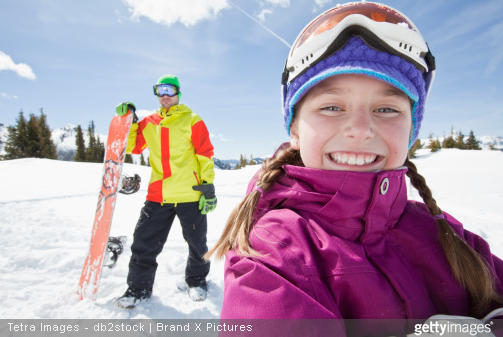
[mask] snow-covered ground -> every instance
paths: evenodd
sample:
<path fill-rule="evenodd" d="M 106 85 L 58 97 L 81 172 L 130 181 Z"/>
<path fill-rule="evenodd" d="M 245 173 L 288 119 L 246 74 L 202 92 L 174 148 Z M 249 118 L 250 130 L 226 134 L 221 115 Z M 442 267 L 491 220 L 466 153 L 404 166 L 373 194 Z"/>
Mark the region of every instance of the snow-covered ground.
<path fill-rule="evenodd" d="M 112 305 L 113 301 L 125 291 L 131 241 L 127 245 L 115 268 L 104 270 L 97 302 L 79 301 L 76 291 L 85 256 L 88 249 L 98 192 L 102 165 L 38 159 L 0 161 L 0 317 L 7 319 L 36 318 L 123 319 L 127 318 L 178 319 L 218 319 L 223 300 L 223 261 L 213 261 L 209 278 L 209 294 L 205 302 L 194 302 L 176 289 L 176 281 L 183 277 L 187 252 L 177 220 L 174 224 L 167 243 L 160 257 L 153 298 L 134 310 L 121 310 Z M 466 228 L 480 235 L 489 241 L 495 254 L 503 258 L 503 153 L 498 151 L 477 151 L 445 150 L 435 153 L 419 150 L 420 157 L 414 160 L 420 171 L 426 178 L 441 208 L 452 214 L 464 223 Z M 217 209 L 209 215 L 209 246 L 213 245 L 219 237 L 227 218 L 234 207 L 244 195 L 249 180 L 259 166 L 250 166 L 238 171 L 216 170 Z M 131 240 L 136 222 L 145 198 L 151 168 L 127 164 L 124 169 L 127 174 L 140 173 L 143 182 L 141 190 L 135 195 L 119 195 L 111 232 L 112 236 L 125 235 Z M 410 193 L 410 199 L 419 199 L 413 189 Z"/>

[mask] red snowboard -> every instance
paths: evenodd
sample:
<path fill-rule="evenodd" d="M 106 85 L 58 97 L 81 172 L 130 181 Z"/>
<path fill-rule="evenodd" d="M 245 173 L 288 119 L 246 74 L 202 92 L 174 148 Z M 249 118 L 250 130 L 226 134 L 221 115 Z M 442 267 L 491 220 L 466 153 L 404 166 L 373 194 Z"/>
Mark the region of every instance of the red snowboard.
<path fill-rule="evenodd" d="M 80 280 L 78 289 L 78 293 L 81 299 L 88 298 L 94 301 L 96 299 L 103 266 L 112 219 L 123 165 L 134 111 L 128 106 L 128 112 L 123 116 L 115 115 L 110 124 L 105 154 L 101 191 L 100 190 L 91 237 L 90 248 L 85 261 Z"/>

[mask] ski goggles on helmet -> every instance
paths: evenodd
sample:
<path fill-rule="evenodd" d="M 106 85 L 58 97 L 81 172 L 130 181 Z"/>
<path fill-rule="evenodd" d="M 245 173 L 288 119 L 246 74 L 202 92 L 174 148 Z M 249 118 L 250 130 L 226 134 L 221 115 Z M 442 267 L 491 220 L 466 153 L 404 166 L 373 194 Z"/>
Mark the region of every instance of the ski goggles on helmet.
<path fill-rule="evenodd" d="M 176 96 L 180 93 L 179 88 L 173 85 L 167 84 L 158 84 L 153 86 L 154 94 L 158 96 L 168 95 L 170 97 Z"/>
<path fill-rule="evenodd" d="M 417 27 L 405 15 L 394 9 L 382 4 L 361 1 L 340 5 L 322 14 L 309 23 L 299 35 L 291 48 L 282 77 L 282 84 L 286 86 L 316 63 L 335 53 L 342 48 L 349 38 L 354 35 L 359 35 L 373 48 L 401 57 L 413 64 L 422 72 L 428 87 L 431 82 L 435 68 L 434 58 Z"/>

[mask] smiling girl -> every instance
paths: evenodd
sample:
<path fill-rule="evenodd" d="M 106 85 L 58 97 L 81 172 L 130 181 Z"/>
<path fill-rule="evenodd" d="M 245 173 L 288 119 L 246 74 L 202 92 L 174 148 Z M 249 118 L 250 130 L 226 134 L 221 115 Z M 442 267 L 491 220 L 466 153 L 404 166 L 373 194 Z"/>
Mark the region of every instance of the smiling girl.
<path fill-rule="evenodd" d="M 221 257 L 226 256 L 224 301 L 220 318 L 269 318 L 424 319 L 438 314 L 482 317 L 503 303 L 503 261 L 492 255 L 488 245 L 482 238 L 464 229 L 461 223 L 438 207 L 424 179 L 407 157 L 408 150 L 417 138 L 435 68 L 434 58 L 414 24 L 398 11 L 380 4 L 363 2 L 341 5 L 320 15 L 301 32 L 290 52 L 283 75 L 283 114 L 290 141 L 279 149 L 273 158 L 267 160 L 249 185 L 248 194 L 230 217 L 221 239 L 210 253 Z M 407 201 L 406 175 L 425 202 Z"/>

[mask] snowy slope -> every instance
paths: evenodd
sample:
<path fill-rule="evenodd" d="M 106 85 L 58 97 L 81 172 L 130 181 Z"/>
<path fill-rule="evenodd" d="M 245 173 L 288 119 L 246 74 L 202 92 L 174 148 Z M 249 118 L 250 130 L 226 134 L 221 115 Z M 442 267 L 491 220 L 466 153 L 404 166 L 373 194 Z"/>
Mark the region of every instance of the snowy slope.
<path fill-rule="evenodd" d="M 223 300 L 223 262 L 213 261 L 209 278 L 209 293 L 206 302 L 194 302 L 175 288 L 176 280 L 183 277 L 187 251 L 177 220 L 163 252 L 158 259 L 159 266 L 152 300 L 134 310 L 121 310 L 112 305 L 114 299 L 126 290 L 127 266 L 130 254 L 129 242 L 115 269 L 104 271 L 97 302 L 79 301 L 76 291 L 83 263 L 88 247 L 95 206 L 100 185 L 101 164 L 68 162 L 39 159 L 22 159 L 0 162 L 0 318 L 108 318 L 218 318 Z M 419 152 L 420 156 L 415 162 L 433 190 L 440 207 L 464 222 L 466 227 L 488 240 L 496 254 L 503 257 L 503 190 L 503 153 L 496 151 L 475 151 L 443 150 L 437 153 Z M 209 214 L 209 244 L 213 245 L 218 238 L 231 211 L 244 195 L 248 181 L 259 166 L 249 166 L 239 171 L 216 170 L 216 187 L 219 200 L 217 210 Z M 136 195 L 119 195 L 110 235 L 127 235 L 130 241 L 145 196 L 151 168 L 127 164 L 124 169 L 127 174 L 139 173 L 144 183 Z M 411 190 L 410 198 L 418 199 L 417 194 Z"/>

